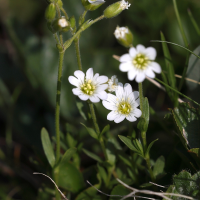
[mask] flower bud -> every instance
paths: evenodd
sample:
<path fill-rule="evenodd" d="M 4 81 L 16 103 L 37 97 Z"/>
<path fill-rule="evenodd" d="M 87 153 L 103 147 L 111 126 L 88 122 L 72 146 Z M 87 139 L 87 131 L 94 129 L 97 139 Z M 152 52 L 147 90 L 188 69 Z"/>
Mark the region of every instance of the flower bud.
<path fill-rule="evenodd" d="M 45 13 L 45 17 L 47 21 L 51 21 L 55 18 L 56 14 L 56 8 L 54 3 L 50 3 L 46 9 Z"/>
<path fill-rule="evenodd" d="M 63 7 L 63 3 L 62 0 L 58 0 L 57 3 L 60 9 L 61 8 Z"/>
<path fill-rule="evenodd" d="M 75 34 L 76 30 L 76 20 L 74 16 L 73 16 L 69 18 L 70 26 L 71 24 L 71 28 Z"/>
<path fill-rule="evenodd" d="M 70 29 L 70 25 L 69 21 L 67 21 L 65 17 L 64 17 L 57 19 L 53 21 L 52 26 L 54 33 L 59 32 L 57 31 L 62 32 L 66 32 Z"/>
<path fill-rule="evenodd" d="M 105 18 L 112 18 L 118 15 L 124 10 L 129 8 L 131 4 L 130 4 L 124 0 L 120 0 L 122 1 L 119 1 L 115 3 L 114 3 L 109 6 L 104 10 L 104 14 Z"/>
<path fill-rule="evenodd" d="M 133 40 L 133 35 L 129 29 L 127 28 L 129 27 L 121 27 L 117 26 L 115 30 L 114 34 L 117 40 L 122 46 L 127 47 L 127 48 L 132 46 Z"/>
<path fill-rule="evenodd" d="M 85 10 L 89 11 L 93 11 L 100 7 L 104 2 L 105 4 L 105 1 L 103 0 L 81 0 L 82 2 L 83 7 L 84 5 Z"/>

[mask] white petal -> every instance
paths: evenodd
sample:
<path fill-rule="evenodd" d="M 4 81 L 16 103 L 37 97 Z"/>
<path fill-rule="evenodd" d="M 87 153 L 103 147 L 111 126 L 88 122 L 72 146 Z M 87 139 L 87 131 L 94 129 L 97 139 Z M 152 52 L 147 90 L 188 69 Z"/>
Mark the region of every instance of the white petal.
<path fill-rule="evenodd" d="M 85 101 L 89 99 L 89 96 L 87 95 L 83 94 L 78 96 L 81 100 Z"/>
<path fill-rule="evenodd" d="M 78 70 L 74 72 L 74 75 L 80 80 L 81 80 L 82 83 L 84 80 L 85 75 L 82 71 Z"/>
<path fill-rule="evenodd" d="M 127 82 L 124 86 L 124 88 L 125 96 L 128 97 L 131 92 L 132 94 L 132 88 L 130 84 L 128 83 Z"/>
<path fill-rule="evenodd" d="M 68 81 L 69 79 L 70 84 L 71 84 L 77 87 L 79 86 L 79 80 L 73 76 L 69 76 Z"/>
<path fill-rule="evenodd" d="M 133 112 L 134 114 L 137 118 L 141 117 L 142 113 L 141 110 L 136 108 L 136 110 L 135 108 Z"/>
<path fill-rule="evenodd" d="M 128 79 L 132 81 L 132 79 L 133 81 L 138 72 L 136 71 L 138 70 L 132 70 L 128 71 Z"/>
<path fill-rule="evenodd" d="M 137 50 L 133 47 L 132 47 L 129 49 L 129 53 L 132 58 L 136 56 L 137 52 Z"/>
<path fill-rule="evenodd" d="M 132 69 L 133 67 L 132 63 L 130 62 L 123 62 L 125 63 L 121 63 L 119 66 L 120 71 L 125 72 L 126 72 Z"/>
<path fill-rule="evenodd" d="M 161 73 L 161 66 L 156 62 L 151 62 L 150 65 L 151 69 L 157 73 Z"/>
<path fill-rule="evenodd" d="M 117 108 L 115 105 L 109 102 L 104 100 L 105 101 L 102 101 L 103 106 L 107 109 L 110 110 L 116 110 Z"/>
<path fill-rule="evenodd" d="M 140 104 L 140 99 L 139 98 L 135 100 L 134 107 L 138 107 Z"/>
<path fill-rule="evenodd" d="M 139 96 L 139 92 L 138 91 L 134 91 L 133 94 L 135 99 L 137 99 Z"/>
<path fill-rule="evenodd" d="M 155 74 L 152 70 L 151 68 L 147 68 L 145 71 L 146 76 L 150 77 L 151 78 L 155 78 Z"/>
<path fill-rule="evenodd" d="M 92 95 L 94 96 L 89 97 L 90 101 L 94 103 L 98 103 L 100 100 L 96 95 Z"/>
<path fill-rule="evenodd" d="M 100 99 L 105 100 L 107 99 L 108 95 L 105 91 L 100 91 L 102 92 L 97 93 L 97 95 Z"/>
<path fill-rule="evenodd" d="M 145 74 L 143 72 L 139 72 L 136 77 L 136 82 L 139 82 L 137 83 L 143 82 L 145 78 Z"/>
<path fill-rule="evenodd" d="M 96 80 L 99 76 L 99 73 L 96 73 L 93 78 L 93 82 L 96 82 Z"/>
<path fill-rule="evenodd" d="M 139 53 L 144 53 L 145 51 L 145 47 L 142 45 L 138 45 L 137 44 L 136 49 Z"/>
<path fill-rule="evenodd" d="M 115 91 L 117 98 L 121 98 L 119 99 L 123 98 L 124 91 L 123 88 L 123 84 L 121 83 L 119 83 L 116 91 Z"/>
<path fill-rule="evenodd" d="M 107 119 L 110 121 L 112 121 L 120 115 L 116 112 L 114 111 L 112 111 L 107 115 Z"/>
<path fill-rule="evenodd" d="M 106 90 L 108 88 L 108 84 L 101 84 L 103 85 L 99 85 L 95 86 L 98 88 L 95 89 L 95 93 L 96 93 Z"/>
<path fill-rule="evenodd" d="M 130 114 L 127 116 L 126 117 L 127 120 L 131 122 L 133 122 L 137 120 L 137 118 L 135 118 L 134 114 L 130 113 L 132 114 Z"/>
<path fill-rule="evenodd" d="M 108 96 L 107 101 L 108 101 L 114 105 L 118 104 L 117 103 L 117 97 L 116 96 L 112 94 L 108 94 Z"/>
<path fill-rule="evenodd" d="M 121 122 L 125 119 L 125 115 L 119 115 L 119 117 L 115 118 L 114 122 L 116 123 L 120 123 Z"/>
<path fill-rule="evenodd" d="M 151 47 L 149 47 L 145 49 L 145 53 L 147 57 L 151 60 L 155 60 L 157 54 L 155 48 Z"/>
<path fill-rule="evenodd" d="M 78 88 L 74 88 L 73 90 L 72 88 L 72 91 L 74 95 L 79 95 L 84 93 Z"/>
<path fill-rule="evenodd" d="M 86 79 L 88 80 L 92 80 L 93 78 L 93 68 L 89 68 L 86 73 Z"/>
<path fill-rule="evenodd" d="M 96 81 L 98 82 L 98 84 L 106 83 L 108 81 L 108 77 L 106 76 L 99 76 Z"/>
<path fill-rule="evenodd" d="M 119 60 L 121 62 L 125 62 L 133 60 L 132 59 L 130 55 L 129 54 L 125 54 L 121 56 Z"/>

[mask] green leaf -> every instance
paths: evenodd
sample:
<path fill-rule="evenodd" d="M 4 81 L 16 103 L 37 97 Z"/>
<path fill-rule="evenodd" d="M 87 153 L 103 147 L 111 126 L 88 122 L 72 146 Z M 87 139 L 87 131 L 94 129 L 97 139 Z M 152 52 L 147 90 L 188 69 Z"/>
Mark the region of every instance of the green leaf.
<path fill-rule="evenodd" d="M 131 191 L 123 186 L 122 185 L 118 185 L 116 186 L 115 186 L 111 192 L 110 196 L 111 195 L 119 195 L 119 196 L 118 198 L 116 197 L 110 197 L 109 200 L 114 200 L 119 199 L 120 196 L 121 197 L 128 195 L 130 192 L 131 194 Z"/>
<path fill-rule="evenodd" d="M 97 161 L 101 163 L 102 162 L 104 161 L 100 158 L 100 157 L 96 155 L 91 152 L 87 151 L 89 150 L 83 149 L 83 152 L 88 156 Z"/>
<path fill-rule="evenodd" d="M 41 133 L 41 138 L 42 144 L 44 151 L 45 154 L 48 161 L 52 168 L 54 167 L 55 163 L 55 157 L 52 145 L 50 140 L 49 135 L 46 129 L 44 128 L 42 128 Z"/>
<path fill-rule="evenodd" d="M 61 162 L 58 167 L 59 169 L 58 185 L 63 188 L 74 193 L 76 193 L 82 190 L 85 186 L 84 180 L 82 175 L 78 169 L 73 165 L 65 160 L 65 162 Z"/>
<path fill-rule="evenodd" d="M 76 147 L 76 146 L 78 142 L 69 134 L 71 133 L 67 133 L 66 138 L 67 143 L 70 148 Z"/>
<path fill-rule="evenodd" d="M 84 113 L 82 108 L 84 107 L 82 102 L 80 101 L 76 101 L 77 109 L 78 107 L 79 112 L 85 121 L 86 119 L 87 121 L 87 117 L 86 117 L 85 113 Z"/>
<path fill-rule="evenodd" d="M 175 88 L 176 84 L 176 80 L 174 70 L 174 66 L 173 66 L 171 57 L 168 47 L 166 43 L 162 43 L 163 50 L 164 54 L 166 67 L 168 79 L 169 82 L 171 87 Z M 161 40 L 164 41 L 166 40 L 163 33 L 161 31 Z"/>
<path fill-rule="evenodd" d="M 142 117 L 141 117 L 137 126 L 138 129 L 142 132 L 146 132 L 148 128 L 149 120 L 149 106 L 148 99 L 145 97 L 143 101 L 143 110 Z"/>
<path fill-rule="evenodd" d="M 198 35 L 200 36 L 200 29 L 197 23 L 192 14 L 190 10 L 188 8 L 188 13 L 191 21 Z"/>
<path fill-rule="evenodd" d="M 187 72 L 187 78 L 189 78 L 195 80 L 199 82 L 200 80 L 199 73 L 200 59 L 193 55 L 192 54 L 189 58 L 189 60 Z M 192 94 L 192 91 L 198 87 L 198 84 L 196 83 L 194 83 L 190 81 L 186 81 L 186 84 L 188 88 L 191 92 Z M 194 51 L 195 54 L 200 55 L 200 44 Z M 199 95 L 197 94 L 195 93 L 195 95 Z"/>
<path fill-rule="evenodd" d="M 94 129 L 88 127 L 82 123 L 81 123 L 87 130 L 91 137 L 93 137 L 93 138 L 98 140 L 98 136 L 96 132 L 95 133 Z"/>
<path fill-rule="evenodd" d="M 130 167 L 132 167 L 133 166 L 129 158 L 127 157 L 129 156 L 120 152 L 122 151 L 118 152 L 118 154 L 117 154 L 120 159 L 122 162 Z"/>
<path fill-rule="evenodd" d="M 107 178 L 108 176 L 105 169 L 103 167 L 98 164 L 97 163 L 98 171 L 100 176 L 104 182 L 104 184 L 107 184 Z"/>
<path fill-rule="evenodd" d="M 200 169 L 200 148 L 194 148 L 192 149 L 191 149 L 188 151 L 192 156 L 196 162 Z"/>
<path fill-rule="evenodd" d="M 110 125 L 108 125 L 110 124 L 106 125 L 100 134 L 99 137 L 100 139 L 102 136 L 102 135 L 110 130 Z"/>
<path fill-rule="evenodd" d="M 173 110 L 171 110 L 173 117 L 178 129 L 178 134 L 184 146 L 188 149 L 188 145 L 191 148 L 200 148 L 200 125 L 199 127 L 200 121 L 200 108 L 196 109 L 192 107 L 187 103 L 181 103 L 180 105 Z"/>
<path fill-rule="evenodd" d="M 153 141 L 149 144 L 149 145 L 146 151 L 145 156 L 146 157 L 149 153 L 153 145 L 157 140 L 158 142 L 158 139 L 157 139 Z"/>
<path fill-rule="evenodd" d="M 132 150 L 136 152 L 139 152 L 137 148 L 136 150 L 136 148 L 132 143 L 131 139 L 130 139 L 127 137 L 119 135 L 120 136 L 118 136 L 123 143 Z"/>
<path fill-rule="evenodd" d="M 73 148 L 68 149 L 63 156 L 61 160 L 61 164 L 62 162 L 66 162 L 70 161 L 70 160 L 75 153 L 76 153 L 77 149 L 75 147 L 71 147 Z"/>
<path fill-rule="evenodd" d="M 152 187 L 152 184 L 150 183 L 145 183 L 139 186 L 142 188 L 151 187 Z"/>
<path fill-rule="evenodd" d="M 177 191 L 177 192 L 181 194 L 190 196 L 195 198 L 198 199 L 200 198 L 200 187 L 199 183 L 200 179 L 200 172 L 196 173 L 193 177 L 189 172 L 185 171 L 183 171 L 176 175 L 173 178 L 173 180 L 174 184 Z"/>
<path fill-rule="evenodd" d="M 156 160 L 153 170 L 154 177 L 156 177 L 156 178 L 164 172 L 165 162 L 165 158 L 162 156 L 161 156 Z"/>

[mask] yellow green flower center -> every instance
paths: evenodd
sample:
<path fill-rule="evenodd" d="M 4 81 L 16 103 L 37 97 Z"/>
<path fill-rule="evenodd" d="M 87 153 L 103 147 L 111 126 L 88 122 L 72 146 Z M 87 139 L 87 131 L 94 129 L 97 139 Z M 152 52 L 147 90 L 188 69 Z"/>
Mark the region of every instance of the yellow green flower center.
<path fill-rule="evenodd" d="M 120 102 L 118 105 L 118 112 L 121 114 L 128 115 L 131 111 L 132 110 L 131 106 L 128 102 L 122 101 L 124 102 Z"/>
<path fill-rule="evenodd" d="M 81 88 L 80 88 L 83 93 L 88 95 L 92 95 L 93 94 L 96 87 L 94 86 L 91 80 L 85 80 L 84 84 L 81 85 Z"/>
<path fill-rule="evenodd" d="M 134 58 L 132 62 L 135 67 L 142 70 L 146 69 L 147 66 L 150 62 L 149 58 L 147 57 L 143 54 L 139 53 L 140 54 L 137 54 L 135 58 Z"/>

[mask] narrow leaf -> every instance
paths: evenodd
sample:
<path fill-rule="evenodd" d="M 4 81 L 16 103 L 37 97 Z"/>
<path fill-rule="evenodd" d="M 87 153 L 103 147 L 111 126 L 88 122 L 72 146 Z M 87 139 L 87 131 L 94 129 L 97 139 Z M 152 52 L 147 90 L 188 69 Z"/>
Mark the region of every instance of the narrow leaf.
<path fill-rule="evenodd" d="M 91 152 L 87 151 L 89 150 L 83 149 L 83 151 L 86 155 L 95 160 L 101 163 L 102 162 L 103 162 L 101 158 L 100 157 L 96 155 Z"/>
<path fill-rule="evenodd" d="M 79 111 L 79 112 L 85 121 L 86 119 L 87 121 L 87 118 L 85 114 L 86 113 L 84 113 L 82 108 L 84 107 L 82 102 L 77 101 L 76 104 Z"/>
<path fill-rule="evenodd" d="M 167 71 L 168 80 L 170 84 L 170 87 L 171 85 L 174 89 L 176 85 L 176 80 L 174 70 L 174 66 L 173 66 L 171 57 L 168 47 L 166 43 L 162 43 L 163 50 L 164 54 L 166 67 Z M 164 41 L 165 41 L 165 38 L 163 33 L 161 31 L 161 40 Z"/>
<path fill-rule="evenodd" d="M 97 134 L 94 130 L 94 129 L 88 127 L 82 123 L 81 123 L 87 130 L 91 137 L 93 137 L 93 138 L 98 140 L 98 138 Z"/>
<path fill-rule="evenodd" d="M 162 156 L 160 156 L 156 161 L 155 165 L 154 166 L 153 171 L 154 177 L 156 177 L 163 173 L 165 165 L 165 158 Z"/>
<path fill-rule="evenodd" d="M 191 12 L 189 8 L 188 11 L 188 13 L 191 21 L 198 35 L 200 36 L 200 29 L 198 25 Z"/>
<path fill-rule="evenodd" d="M 106 125 L 100 134 L 99 137 L 100 139 L 102 136 L 102 135 L 110 130 L 110 125 L 108 125 L 110 124 Z"/>
<path fill-rule="evenodd" d="M 149 144 L 149 145 L 145 154 L 145 157 L 148 155 L 153 145 L 158 139 L 157 139 L 153 141 Z"/>
<path fill-rule="evenodd" d="M 50 140 L 49 135 L 46 129 L 44 128 L 42 128 L 41 133 L 41 138 L 44 151 L 45 154 L 48 161 L 52 168 L 54 167 L 55 163 L 55 156 L 54 154 L 52 145 Z"/>
<path fill-rule="evenodd" d="M 68 162 L 75 153 L 76 153 L 77 149 L 74 147 L 69 149 L 65 152 L 65 153 L 62 158 L 61 163 L 64 162 Z"/>

